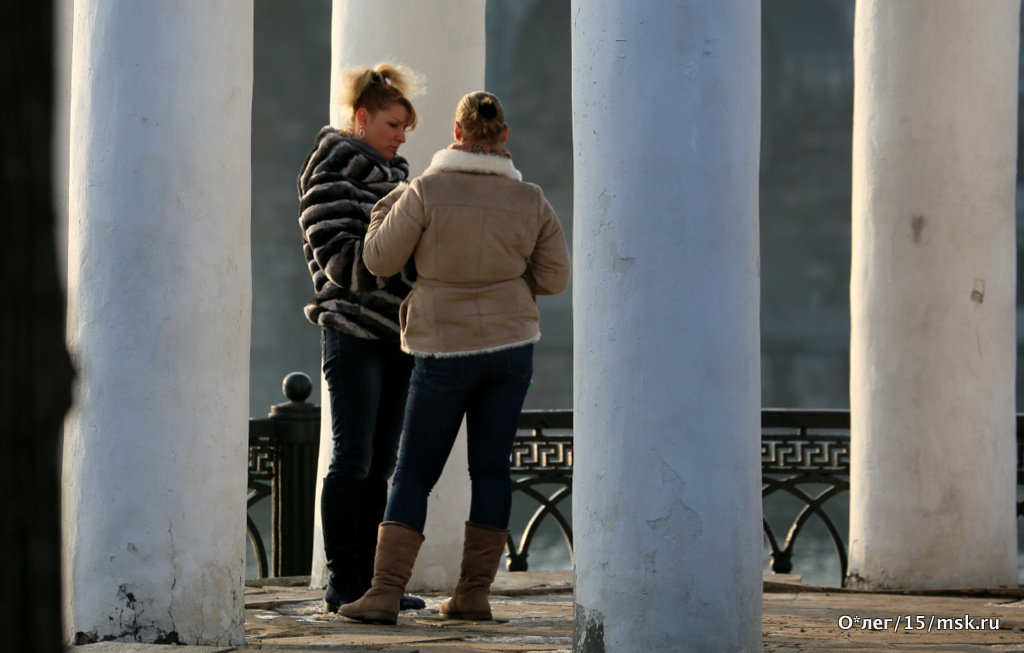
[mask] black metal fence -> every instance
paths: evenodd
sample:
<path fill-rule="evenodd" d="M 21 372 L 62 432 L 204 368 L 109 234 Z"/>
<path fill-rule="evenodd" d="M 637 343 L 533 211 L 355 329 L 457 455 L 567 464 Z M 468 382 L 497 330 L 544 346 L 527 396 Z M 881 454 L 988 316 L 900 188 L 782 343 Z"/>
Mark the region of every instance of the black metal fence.
<path fill-rule="evenodd" d="M 248 488 L 247 509 L 267 498 L 271 499 L 271 550 L 274 568 L 268 569 L 267 548 L 251 515 L 247 515 L 247 535 L 256 563 L 256 572 L 259 577 L 306 575 L 310 573 L 313 547 L 313 524 L 320 424 L 320 407 L 306 402 L 312 390 L 311 380 L 303 373 L 293 373 L 284 378 L 283 391 L 288 401 L 272 407 L 267 418 L 249 420 Z"/>
<path fill-rule="evenodd" d="M 573 448 L 573 415 L 571 410 L 529 411 L 521 413 L 519 428 L 512 455 L 513 495 L 533 502 L 536 506 L 525 523 L 518 545 L 509 537 L 507 567 L 511 571 L 527 571 L 530 548 L 541 526 L 548 520 L 554 521 L 560 531 L 571 558 L 573 546 L 570 502 L 572 487 Z"/>
<path fill-rule="evenodd" d="M 847 551 L 844 536 L 845 526 L 838 522 L 848 514 L 850 459 L 850 418 L 848 410 L 763 409 L 761 422 L 762 496 L 764 509 L 763 529 L 772 572 L 791 573 L 799 537 L 811 520 L 817 520 L 831 540 L 839 566 L 838 585 L 842 585 L 847 569 Z M 249 507 L 269 496 L 273 500 L 272 525 L 273 575 L 306 575 L 310 571 L 319 414 L 319 407 L 307 404 L 309 378 L 295 373 L 285 379 L 285 393 L 291 401 L 274 407 L 266 420 L 250 420 L 249 453 Z M 511 525 L 519 540 L 509 539 L 507 567 L 511 571 L 527 571 L 530 550 L 542 525 L 553 521 L 561 535 L 571 560 L 573 545 L 571 510 L 573 451 L 573 416 L 571 410 L 527 410 L 522 413 L 512 456 L 513 496 L 532 507 L 524 525 Z M 267 551 L 252 518 L 248 519 L 248 533 L 260 577 L 268 575 Z M 1017 487 L 1024 487 L 1024 414 L 1017 416 Z M 1024 516 L 1024 502 L 1017 503 L 1017 518 Z"/>
<path fill-rule="evenodd" d="M 828 510 L 834 506 L 842 516 L 847 515 L 850 465 L 849 410 L 808 410 L 766 409 L 762 412 L 762 428 L 761 443 L 763 522 L 764 537 L 770 552 L 770 569 L 777 573 L 793 572 L 793 558 L 798 537 L 813 516 L 824 525 L 839 561 L 839 585 L 843 582 L 847 568 L 847 551 L 841 528 L 837 524 L 837 514 Z M 792 520 L 778 520 L 778 514 L 790 515 L 784 508 L 795 504 Z M 767 515 L 775 515 L 777 521 L 773 524 Z"/>

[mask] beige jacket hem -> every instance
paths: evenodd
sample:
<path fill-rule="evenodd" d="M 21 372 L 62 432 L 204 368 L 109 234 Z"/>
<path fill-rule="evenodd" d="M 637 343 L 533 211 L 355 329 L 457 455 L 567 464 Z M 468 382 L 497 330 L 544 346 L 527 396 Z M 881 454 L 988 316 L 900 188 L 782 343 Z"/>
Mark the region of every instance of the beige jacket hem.
<path fill-rule="evenodd" d="M 404 352 L 417 357 L 430 358 L 449 358 L 471 356 L 492 353 L 517 348 L 538 342 L 542 336 L 538 332 L 536 335 L 528 339 L 522 341 L 504 344 L 488 348 L 454 352 L 430 352 L 420 351 L 408 348 L 403 344 L 402 349 Z"/>

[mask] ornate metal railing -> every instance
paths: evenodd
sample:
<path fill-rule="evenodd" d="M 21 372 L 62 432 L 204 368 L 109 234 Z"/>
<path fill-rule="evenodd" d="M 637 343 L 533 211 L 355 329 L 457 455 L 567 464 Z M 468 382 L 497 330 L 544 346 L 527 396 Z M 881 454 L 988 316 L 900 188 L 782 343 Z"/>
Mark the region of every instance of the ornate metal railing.
<path fill-rule="evenodd" d="M 847 571 L 847 552 L 843 536 L 834 516 L 827 511 L 828 502 L 849 491 L 850 441 L 849 437 L 850 419 L 847 410 L 812 410 L 764 409 L 762 415 L 761 453 L 762 467 L 762 502 L 766 507 L 775 502 L 776 510 L 763 510 L 763 531 L 770 553 L 770 569 L 777 573 L 790 573 L 793 568 L 792 560 L 798 536 L 813 516 L 817 517 L 825 527 L 839 560 L 841 585 Z M 796 498 L 796 514 L 791 521 L 772 524 L 767 517 L 768 513 L 777 514 L 785 505 L 782 500 L 786 497 Z M 778 534 L 780 525 L 786 529 L 785 539 L 780 542 Z"/>
<path fill-rule="evenodd" d="M 247 510 L 264 499 L 272 496 L 272 482 L 274 478 L 277 449 L 275 442 L 275 430 L 270 420 L 260 419 L 251 419 L 249 423 L 248 462 L 248 483 Z M 251 516 L 247 514 L 247 537 L 254 554 L 257 576 L 262 578 L 269 574 L 267 549 L 260 532 Z"/>
<path fill-rule="evenodd" d="M 847 550 L 844 535 L 848 504 L 850 465 L 850 418 L 848 410 L 763 409 L 762 415 L 761 453 L 762 463 L 762 499 L 765 507 L 763 529 L 771 570 L 778 573 L 791 573 L 798 538 L 814 517 L 823 525 L 839 563 L 838 585 L 842 585 L 847 571 Z M 573 545 L 569 496 L 572 488 L 572 411 L 555 411 L 523 411 L 513 456 L 514 490 L 534 501 L 537 507 L 531 515 L 517 544 L 510 538 L 508 545 L 508 569 L 526 570 L 530 546 L 544 519 L 553 519 L 560 529 L 571 559 Z M 1024 414 L 1017 415 L 1017 488 L 1024 488 Z M 1017 504 L 1017 518 L 1024 517 L 1024 500 Z M 545 494 L 535 490 L 540 484 L 549 488 Z"/>
<path fill-rule="evenodd" d="M 839 562 L 839 586 L 847 574 L 847 551 L 844 534 L 848 503 L 850 464 L 850 419 L 848 410 L 763 409 L 761 422 L 762 496 L 764 507 L 763 531 L 772 572 L 791 573 L 799 536 L 814 518 L 823 526 Z M 512 455 L 513 493 L 519 503 L 526 500 L 531 508 L 525 525 L 511 525 L 519 540 L 509 536 L 507 568 L 512 571 L 527 571 L 529 553 L 540 527 L 552 521 L 560 532 L 571 560 L 573 549 L 571 506 L 573 456 L 573 419 L 572 410 L 527 410 L 522 413 Z M 250 421 L 249 478 L 249 506 L 272 494 L 281 485 L 274 483 L 278 453 L 273 428 L 263 420 Z M 248 532 L 260 576 L 268 574 L 267 553 L 258 530 L 249 518 Z M 1024 414 L 1017 415 L 1017 488 L 1024 488 Z M 1017 518 L 1024 516 L 1024 501 L 1017 503 Z"/>
<path fill-rule="evenodd" d="M 531 411 L 521 413 L 518 433 L 512 452 L 513 494 L 519 493 L 534 501 L 537 507 L 527 520 L 517 546 L 510 535 L 507 548 L 508 552 L 507 566 L 510 571 L 524 571 L 528 569 L 527 559 L 530 547 L 539 529 L 547 519 L 553 520 L 559 529 L 571 555 L 573 548 L 573 538 L 569 512 L 572 484 L 573 448 L 573 416 L 571 410 Z M 562 511 L 563 501 L 567 512 Z"/>
<path fill-rule="evenodd" d="M 281 388 L 288 401 L 272 406 L 267 418 L 249 419 L 248 449 L 247 539 L 252 550 L 258 577 L 306 574 L 311 567 L 313 526 L 320 418 L 319 406 L 306 403 L 313 387 L 309 377 L 301 373 L 292 373 L 285 377 Z M 272 562 L 260 531 L 248 511 L 256 504 L 267 498 L 271 501 L 270 529 Z"/>

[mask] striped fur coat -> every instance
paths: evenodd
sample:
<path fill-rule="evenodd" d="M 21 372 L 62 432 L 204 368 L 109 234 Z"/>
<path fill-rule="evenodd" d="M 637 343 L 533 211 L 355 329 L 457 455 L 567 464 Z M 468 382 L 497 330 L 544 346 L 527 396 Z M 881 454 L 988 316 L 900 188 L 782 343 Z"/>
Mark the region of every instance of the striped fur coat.
<path fill-rule="evenodd" d="M 314 296 L 303 310 L 309 322 L 357 337 L 398 341 L 400 334 L 398 315 L 400 304 L 410 291 L 415 275 L 411 263 L 395 276 L 384 278 L 370 274 L 363 261 L 363 241 L 374 204 L 408 177 L 408 163 L 400 155 L 387 162 L 375 149 L 360 140 L 341 134 L 333 127 L 325 126 L 320 131 L 298 177 L 299 221 L 303 236 L 303 249 L 314 288 Z"/>

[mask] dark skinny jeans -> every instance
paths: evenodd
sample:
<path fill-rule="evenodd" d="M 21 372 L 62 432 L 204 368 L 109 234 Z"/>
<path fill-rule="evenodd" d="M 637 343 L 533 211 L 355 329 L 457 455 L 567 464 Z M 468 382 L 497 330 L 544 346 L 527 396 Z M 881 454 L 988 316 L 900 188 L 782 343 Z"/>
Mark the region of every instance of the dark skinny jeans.
<path fill-rule="evenodd" d="M 404 434 L 385 515 L 385 521 L 397 521 L 422 533 L 426 519 L 428 496 L 441 474 L 465 415 L 467 425 L 467 452 L 472 494 L 469 521 L 475 524 L 504 529 L 508 526 L 511 502 L 510 457 L 519 418 L 533 371 L 533 344 L 494 352 L 440 358 L 416 357 L 406 411 Z"/>
<path fill-rule="evenodd" d="M 358 338 L 325 327 L 323 331 L 323 369 L 330 396 L 333 442 L 333 451 L 327 475 L 361 481 L 386 482 L 394 471 L 413 361 L 412 357 L 400 350 L 398 343 Z"/>

